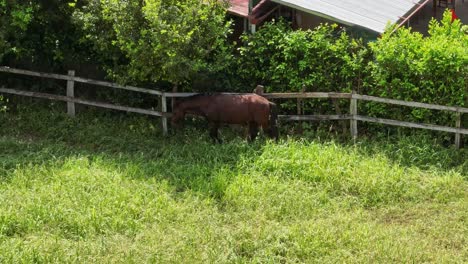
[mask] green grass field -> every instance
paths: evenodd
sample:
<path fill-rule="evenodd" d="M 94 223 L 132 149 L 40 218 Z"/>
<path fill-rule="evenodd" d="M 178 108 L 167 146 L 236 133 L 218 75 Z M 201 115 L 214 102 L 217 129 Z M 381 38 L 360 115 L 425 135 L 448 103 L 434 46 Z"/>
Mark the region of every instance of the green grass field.
<path fill-rule="evenodd" d="M 426 136 L 371 141 L 363 137 L 355 146 L 330 139 L 283 137 L 279 144 L 262 139 L 250 145 L 227 129 L 223 131 L 226 144 L 213 146 L 202 129 L 187 126 L 184 131 L 167 138 L 161 136 L 158 119 L 125 115 L 106 115 L 80 114 L 74 120 L 56 111 L 37 107 L 27 111 L 23 109 L 0 115 L 0 263 L 241 263 L 409 263 L 413 262 L 452 263 L 468 263 L 468 150 L 457 151 L 439 146 Z"/>

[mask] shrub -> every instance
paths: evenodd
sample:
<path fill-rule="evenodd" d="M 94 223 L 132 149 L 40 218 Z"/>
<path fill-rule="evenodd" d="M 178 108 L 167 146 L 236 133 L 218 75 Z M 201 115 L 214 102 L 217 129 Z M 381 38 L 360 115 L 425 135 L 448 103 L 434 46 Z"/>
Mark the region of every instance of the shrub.
<path fill-rule="evenodd" d="M 467 26 L 463 26 L 459 20 L 451 21 L 451 15 L 447 10 L 441 22 L 434 20 L 430 22 L 428 37 L 404 27 L 394 31 L 390 28 L 382 37 L 367 45 L 360 39 L 351 38 L 345 30 L 335 25 L 324 24 L 312 30 L 292 30 L 290 26 L 283 21 L 267 23 L 255 34 L 241 36 L 245 46 L 240 47 L 237 62 L 237 74 L 250 89 L 258 84 L 264 84 L 269 92 L 281 92 L 300 91 L 305 87 L 306 91 L 345 92 L 355 90 L 359 93 L 388 98 L 445 105 L 465 106 L 467 101 L 468 77 L 468 43 Z M 454 114 L 450 113 L 372 103 L 361 103 L 359 111 L 364 114 L 381 117 L 446 125 L 453 125 Z M 322 101 L 307 100 L 306 112 L 323 113 L 333 108 Z M 283 109 L 291 112 L 295 107 L 295 102 L 281 103 Z M 343 101 L 343 108 L 347 108 L 347 102 Z"/>
<path fill-rule="evenodd" d="M 255 35 L 242 35 L 245 45 L 239 49 L 240 53 L 238 61 L 239 69 L 239 75 L 243 78 L 250 81 L 251 86 L 261 83 L 269 86 L 270 90 L 277 92 L 284 91 L 300 91 L 304 85 L 311 91 L 350 91 L 363 68 L 363 58 L 366 51 L 362 41 L 350 38 L 344 30 L 339 30 L 337 25 L 324 24 L 312 30 L 301 30 L 293 31 L 287 23 L 280 21 L 265 24 Z"/>
<path fill-rule="evenodd" d="M 0 96 L 0 113 L 5 112 L 6 112 L 7 108 L 6 103 L 8 100 L 4 99 L 4 98 L 1 94 Z"/>
<path fill-rule="evenodd" d="M 325 91 L 350 92 L 354 86 L 360 86 L 359 80 L 365 65 L 365 58 L 367 54 L 367 50 L 362 41 L 350 38 L 347 32 L 335 25 L 324 24 L 312 30 L 301 30 L 293 31 L 289 25 L 282 21 L 267 23 L 254 35 L 243 35 L 242 39 L 245 45 L 239 48 L 240 53 L 238 57 L 238 75 L 246 82 L 248 87 L 255 87 L 258 83 L 266 86 L 269 92 L 281 92 L 300 91 L 304 88 L 308 91 Z M 307 100 L 306 110 L 316 109 L 324 106 L 323 102 Z M 283 103 L 283 109 L 294 109 L 294 104 Z"/>
<path fill-rule="evenodd" d="M 463 106 L 465 104 L 468 75 L 468 36 L 462 30 L 462 26 L 459 20 L 451 21 L 450 13 L 446 12 L 441 22 L 432 19 L 429 26 L 429 36 L 425 37 L 421 34 L 406 28 L 400 28 L 393 35 L 390 31 L 386 33 L 377 41 L 369 45 L 375 59 L 369 63 L 368 73 L 364 92 L 371 95 L 404 100 L 447 105 Z M 383 107 L 368 103 L 366 113 L 379 115 L 390 113 L 392 118 L 403 118 L 429 122 L 448 123 L 451 118 L 450 114 L 442 114 L 438 111 L 434 112 L 425 109 L 393 108 Z"/>

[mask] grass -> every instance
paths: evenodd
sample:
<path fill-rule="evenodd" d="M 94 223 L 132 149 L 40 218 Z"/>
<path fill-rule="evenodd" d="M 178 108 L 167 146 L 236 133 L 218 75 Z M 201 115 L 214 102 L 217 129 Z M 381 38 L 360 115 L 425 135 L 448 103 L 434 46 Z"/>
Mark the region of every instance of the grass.
<path fill-rule="evenodd" d="M 330 139 L 289 137 L 282 139 L 278 144 L 262 139 L 250 145 L 227 129 L 223 131 L 226 144 L 212 145 L 204 130 L 189 126 L 171 137 L 162 138 L 158 120 L 139 116 L 83 113 L 73 120 L 55 109 L 33 106 L 32 110 L 20 109 L 0 116 L 0 263 L 48 263 L 52 262 L 97 263 L 266 263 L 407 262 L 463 263 L 468 261 L 468 166 L 466 150 L 457 151 L 437 145 L 428 137 L 369 140 L 362 137 L 356 146 Z"/>

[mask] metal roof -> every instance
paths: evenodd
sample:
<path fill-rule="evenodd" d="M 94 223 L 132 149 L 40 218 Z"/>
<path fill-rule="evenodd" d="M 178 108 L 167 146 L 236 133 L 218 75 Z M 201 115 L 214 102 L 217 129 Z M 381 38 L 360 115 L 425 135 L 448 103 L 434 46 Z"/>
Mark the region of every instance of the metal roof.
<path fill-rule="evenodd" d="M 406 16 L 411 16 L 410 11 L 413 11 L 416 7 L 427 3 L 427 0 L 271 0 L 271 1 L 294 8 L 295 9 L 323 17 L 345 24 L 352 25 L 358 25 L 371 30 L 382 33 L 385 29 L 388 23 L 393 24 L 404 20 Z"/>

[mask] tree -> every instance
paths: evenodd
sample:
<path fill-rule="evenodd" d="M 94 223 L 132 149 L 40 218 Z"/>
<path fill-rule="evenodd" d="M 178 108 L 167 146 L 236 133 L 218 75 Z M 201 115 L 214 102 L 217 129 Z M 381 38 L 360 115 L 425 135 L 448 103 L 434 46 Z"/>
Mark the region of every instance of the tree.
<path fill-rule="evenodd" d="M 96 61 L 92 56 L 93 54 L 88 43 L 81 41 L 83 40 L 81 28 L 81 24 L 75 24 L 72 19 L 72 15 L 76 9 L 80 9 L 81 5 L 87 3 L 87 1 L 80 1 L 76 3 L 72 0 L 68 1 L 52 0 L 24 1 L 8 0 L 0 0 L 0 62 L 3 64 L 12 65 L 25 68 L 37 68 L 41 70 L 52 71 L 62 71 L 71 68 L 76 68 L 82 64 Z"/>
<path fill-rule="evenodd" d="M 230 22 L 225 19 L 225 4 L 217 0 L 200 1 L 196 0 L 148 0 L 132 1 L 103 0 L 91 2 L 80 11 L 75 12 L 75 20 L 81 22 L 86 33 L 86 41 L 90 41 L 107 62 L 107 68 L 112 77 L 124 82 L 133 81 L 166 81 L 171 83 L 176 87 L 190 79 L 192 75 L 202 71 L 217 71 L 225 67 L 231 56 L 230 48 L 226 41 L 227 37 L 230 32 Z"/>
<path fill-rule="evenodd" d="M 387 31 L 380 39 L 370 45 L 374 58 L 370 65 L 370 71 L 368 83 L 368 94 L 384 97 L 388 97 L 411 101 L 415 101 L 447 105 L 463 106 L 467 94 L 468 66 L 468 35 L 464 33 L 463 26 L 459 20 L 451 22 L 451 13 L 446 11 L 443 18 L 440 22 L 434 19 L 430 22 L 428 36 L 424 36 L 407 28 L 400 28 L 392 34 L 391 30 Z M 434 116 L 430 110 L 421 109 L 410 111 L 416 120 L 429 120 L 440 119 L 441 114 Z M 380 112 L 384 113 L 389 111 L 382 108 Z M 398 109 L 399 112 L 405 109 Z"/>
<path fill-rule="evenodd" d="M 0 0 L 0 62 L 6 54 L 18 54 L 22 52 L 22 48 L 15 40 L 17 36 L 23 36 L 27 30 L 28 26 L 32 19 L 32 15 L 34 4 L 30 1 L 23 3 L 24 2 L 19 3 L 15 1 Z"/>

